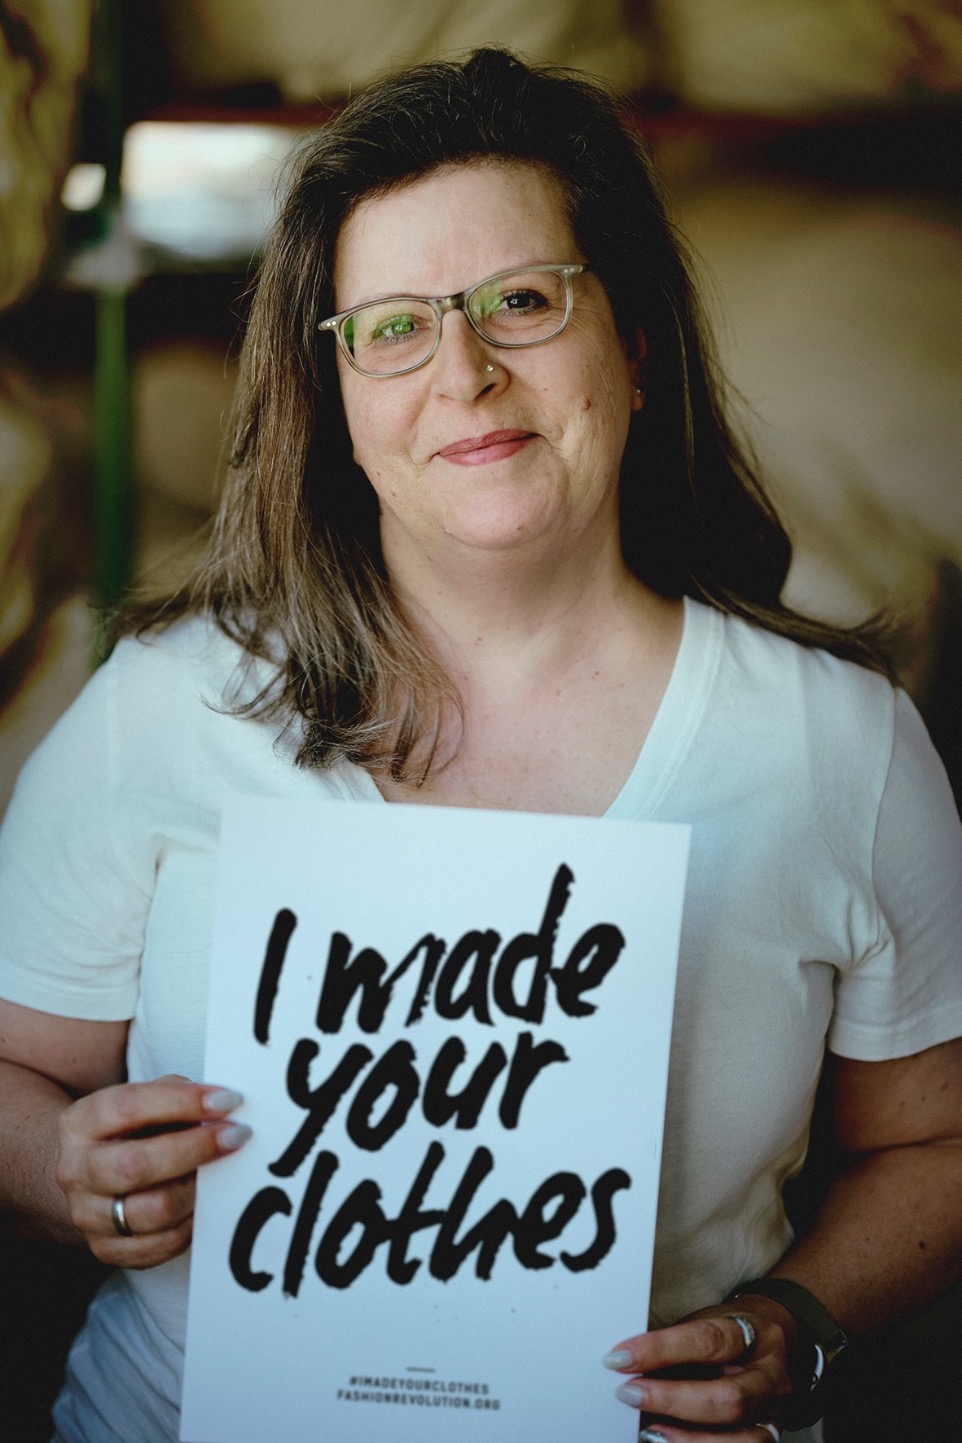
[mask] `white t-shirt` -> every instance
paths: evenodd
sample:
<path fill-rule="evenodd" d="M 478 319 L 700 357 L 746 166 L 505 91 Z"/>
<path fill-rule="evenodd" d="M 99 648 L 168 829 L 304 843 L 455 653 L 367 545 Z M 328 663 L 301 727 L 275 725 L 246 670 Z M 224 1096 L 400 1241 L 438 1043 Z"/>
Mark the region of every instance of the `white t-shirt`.
<path fill-rule="evenodd" d="M 682 643 L 668 689 L 640 756 L 608 815 L 694 824 L 682 934 L 652 1300 L 652 1322 L 661 1324 L 726 1295 L 737 1282 L 765 1273 L 791 1240 L 780 1187 L 801 1166 L 824 1047 L 863 1061 L 906 1055 L 962 1034 L 958 957 L 962 926 L 962 833 L 945 773 L 909 700 L 875 675 L 687 600 Z M 131 1081 L 176 1071 L 201 1080 L 214 869 L 221 803 L 227 793 L 383 801 L 368 774 L 348 764 L 322 774 L 293 767 L 294 741 L 271 725 L 230 715 L 218 703 L 237 682 L 238 648 L 206 622 L 193 619 L 150 641 L 124 640 L 38 750 L 21 777 L 0 838 L 0 996 L 56 1014 L 95 1019 L 131 1019 L 127 1062 Z M 70 1383 L 56 1414 L 62 1437 L 96 1443 L 151 1443 L 176 1438 L 188 1262 L 182 1257 L 158 1269 L 116 1274 L 97 1299 L 71 1357 Z M 243 1090 L 243 1078 L 205 1079 Z"/>

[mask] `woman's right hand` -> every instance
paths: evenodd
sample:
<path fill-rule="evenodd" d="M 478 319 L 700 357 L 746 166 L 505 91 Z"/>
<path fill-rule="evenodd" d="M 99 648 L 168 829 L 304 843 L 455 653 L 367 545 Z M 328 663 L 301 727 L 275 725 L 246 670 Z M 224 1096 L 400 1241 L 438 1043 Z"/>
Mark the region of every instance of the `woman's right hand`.
<path fill-rule="evenodd" d="M 191 1241 L 197 1168 L 244 1145 L 251 1129 L 229 1119 L 243 1098 L 230 1090 L 169 1075 L 147 1083 L 120 1083 L 95 1090 L 68 1106 L 60 1117 L 57 1181 L 67 1199 L 71 1220 L 99 1261 L 116 1266 L 149 1269 L 184 1252 Z M 123 1199 L 123 1213 L 133 1236 L 122 1236 L 115 1227 L 113 1208 L 118 1196 Z"/>

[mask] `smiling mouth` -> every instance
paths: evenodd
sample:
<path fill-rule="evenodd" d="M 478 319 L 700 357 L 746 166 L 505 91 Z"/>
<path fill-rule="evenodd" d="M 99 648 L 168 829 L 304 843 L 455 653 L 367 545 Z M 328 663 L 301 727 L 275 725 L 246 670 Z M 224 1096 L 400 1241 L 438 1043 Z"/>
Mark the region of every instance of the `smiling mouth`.
<path fill-rule="evenodd" d="M 474 464 L 501 459 L 512 454 L 534 438 L 534 433 L 518 430 L 498 430 L 481 436 L 471 437 L 452 443 L 439 451 L 438 456 L 456 463 Z"/>

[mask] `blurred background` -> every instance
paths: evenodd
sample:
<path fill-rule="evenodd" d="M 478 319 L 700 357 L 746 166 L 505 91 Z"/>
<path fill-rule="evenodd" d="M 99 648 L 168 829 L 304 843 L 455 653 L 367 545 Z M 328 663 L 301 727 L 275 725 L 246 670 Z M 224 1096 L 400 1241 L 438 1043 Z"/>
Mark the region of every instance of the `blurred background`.
<path fill-rule="evenodd" d="M 227 405 L 249 288 L 287 154 L 353 91 L 387 69 L 493 42 L 594 73 L 623 91 L 666 176 L 672 211 L 690 243 L 731 390 L 735 420 L 755 448 L 797 546 L 786 599 L 815 615 L 851 622 L 885 606 L 896 619 L 899 667 L 940 749 L 958 798 L 962 789 L 962 11 L 960 0 L 589 0 L 303 0 L 0 0 L 0 812 L 22 761 L 82 685 L 99 653 L 97 609 L 113 605 L 131 583 L 175 581 L 195 553 L 216 496 Z M 826 1425 L 829 1443 L 881 1443 L 910 1435 L 962 1438 L 962 1308 L 956 1295 L 858 1355 Z M 58 1254 L 7 1240 L 0 1252 L 0 1412 L 11 1441 L 47 1443 L 47 1404 L 95 1272 L 81 1262 L 68 1275 Z M 807 1208 L 831 1161 L 823 1156 L 796 1204 Z"/>

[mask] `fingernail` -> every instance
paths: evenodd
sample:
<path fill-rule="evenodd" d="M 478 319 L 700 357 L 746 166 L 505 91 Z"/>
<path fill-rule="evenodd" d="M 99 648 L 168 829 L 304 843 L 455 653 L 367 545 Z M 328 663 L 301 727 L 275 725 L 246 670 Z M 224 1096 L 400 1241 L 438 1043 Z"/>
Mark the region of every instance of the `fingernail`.
<path fill-rule="evenodd" d="M 626 1383 L 618 1387 L 615 1391 L 615 1397 L 632 1407 L 639 1408 L 644 1407 L 646 1395 L 643 1387 L 635 1383 Z"/>
<path fill-rule="evenodd" d="M 649 1428 L 640 1431 L 637 1437 L 637 1443 L 667 1443 L 666 1436 L 661 1432 L 655 1429 Z"/>
<path fill-rule="evenodd" d="M 248 1140 L 252 1133 L 252 1128 L 243 1124 L 233 1123 L 219 1129 L 217 1136 L 218 1147 L 225 1152 L 229 1152 L 237 1150 Z"/>
<path fill-rule="evenodd" d="M 204 1105 L 207 1111 L 219 1113 L 228 1113 L 240 1106 L 243 1101 L 243 1096 L 234 1090 L 223 1088 L 212 1088 L 204 1094 Z"/>
<path fill-rule="evenodd" d="M 631 1367 L 632 1362 L 632 1355 L 627 1349 L 617 1349 L 605 1355 L 602 1361 L 603 1366 L 612 1370 L 620 1370 Z"/>

